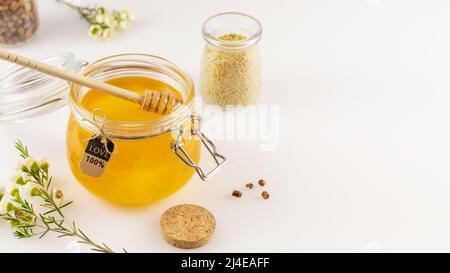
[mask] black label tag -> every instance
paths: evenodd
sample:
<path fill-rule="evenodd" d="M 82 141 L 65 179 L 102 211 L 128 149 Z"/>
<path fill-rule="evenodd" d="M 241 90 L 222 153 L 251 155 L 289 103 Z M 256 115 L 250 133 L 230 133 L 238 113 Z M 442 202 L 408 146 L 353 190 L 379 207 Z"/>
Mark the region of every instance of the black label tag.
<path fill-rule="evenodd" d="M 97 177 L 101 176 L 105 170 L 108 162 L 114 149 L 114 144 L 111 140 L 107 138 L 103 138 L 100 136 L 96 136 L 89 140 L 88 144 L 85 150 L 84 154 L 80 163 L 80 169 L 86 174 L 90 176 Z"/>

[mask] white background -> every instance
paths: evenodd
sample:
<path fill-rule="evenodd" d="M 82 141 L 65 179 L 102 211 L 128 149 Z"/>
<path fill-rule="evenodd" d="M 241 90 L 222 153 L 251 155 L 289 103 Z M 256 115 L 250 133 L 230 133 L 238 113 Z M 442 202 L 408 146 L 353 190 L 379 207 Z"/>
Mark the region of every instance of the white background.
<path fill-rule="evenodd" d="M 258 104 L 280 106 L 279 145 L 274 151 L 261 151 L 258 141 L 217 141 L 218 148 L 229 158 L 229 163 L 212 181 L 204 182 L 195 177 L 179 192 L 156 204 L 138 209 L 125 209 L 106 204 L 84 190 L 72 176 L 66 162 L 64 145 L 67 110 L 57 111 L 57 118 L 42 117 L 21 125 L 0 127 L 1 173 L 3 179 L 12 174 L 17 156 L 11 144 L 19 136 L 37 157 L 49 157 L 56 181 L 75 204 L 66 213 L 68 218 L 73 219 L 95 240 L 107 243 L 116 250 L 124 247 L 133 252 L 163 252 L 180 251 L 163 242 L 159 227 L 159 216 L 167 208 L 178 203 L 195 203 L 209 208 L 217 218 L 217 230 L 211 242 L 197 251 L 215 252 L 246 251 L 450 251 L 450 126 L 449 122 L 450 6 L 449 1 L 365 0 L 327 1 L 269 0 L 105 1 L 109 6 L 130 7 L 137 17 L 131 29 L 108 42 L 95 41 L 87 36 L 87 28 L 74 12 L 49 0 L 40 0 L 41 27 L 37 37 L 32 42 L 14 51 L 30 56 L 41 56 L 61 51 L 71 51 L 81 58 L 92 60 L 117 53 L 144 52 L 167 57 L 187 70 L 197 83 L 202 49 L 201 24 L 210 15 L 225 11 L 239 11 L 249 13 L 260 19 L 264 27 L 264 36 L 260 44 L 263 64 L 263 91 Z M 0 227 L 0 250 L 5 252 L 40 251 L 67 252 L 79 250 L 70 239 L 56 239 L 51 235 L 41 240 L 17 240 L 11 236 L 9 227 L 3 223 Z M 259 189 L 244 192 L 244 198 L 237 200 L 229 196 L 232 190 L 261 177 L 266 178 L 271 198 L 266 201 L 260 200 Z M 2 62 L 0 68 L 8 67 Z"/>

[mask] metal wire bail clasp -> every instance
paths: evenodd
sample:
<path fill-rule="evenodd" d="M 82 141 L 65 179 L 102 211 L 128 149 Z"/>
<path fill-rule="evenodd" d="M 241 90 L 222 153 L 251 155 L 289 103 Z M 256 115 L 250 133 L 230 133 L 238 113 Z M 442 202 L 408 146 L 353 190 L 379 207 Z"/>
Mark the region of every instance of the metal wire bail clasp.
<path fill-rule="evenodd" d="M 206 181 L 216 173 L 226 162 L 226 158 L 220 154 L 216 151 L 216 147 L 212 141 L 201 131 L 201 125 L 202 119 L 199 114 L 192 114 L 191 117 L 192 124 L 191 131 L 191 135 L 188 140 L 190 140 L 197 135 L 211 155 L 214 160 L 216 165 L 214 169 L 206 173 L 197 163 L 196 164 L 183 147 L 184 143 L 182 138 L 185 132 L 183 128 L 179 129 L 176 140 L 172 142 L 171 146 L 172 150 L 178 158 L 190 167 L 194 168 L 202 180 Z"/>

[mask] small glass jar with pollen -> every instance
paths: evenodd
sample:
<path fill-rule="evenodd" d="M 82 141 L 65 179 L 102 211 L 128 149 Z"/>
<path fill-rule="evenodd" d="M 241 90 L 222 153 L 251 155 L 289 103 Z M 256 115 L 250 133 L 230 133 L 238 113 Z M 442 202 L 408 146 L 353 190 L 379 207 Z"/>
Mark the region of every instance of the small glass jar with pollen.
<path fill-rule="evenodd" d="M 206 42 L 204 49 L 200 77 L 200 89 L 204 98 L 208 103 L 217 105 L 221 107 L 232 106 L 246 106 L 255 102 L 261 90 L 260 61 L 258 42 L 260 41 L 262 33 L 262 27 L 258 20 L 249 15 L 235 12 L 228 12 L 215 15 L 206 20 L 203 26 L 202 34 Z"/>

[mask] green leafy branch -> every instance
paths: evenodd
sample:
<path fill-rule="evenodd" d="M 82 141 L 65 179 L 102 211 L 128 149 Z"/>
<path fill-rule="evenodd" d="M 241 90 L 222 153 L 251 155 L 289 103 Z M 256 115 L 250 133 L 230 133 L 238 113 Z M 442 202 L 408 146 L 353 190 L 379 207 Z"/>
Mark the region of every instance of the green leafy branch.
<path fill-rule="evenodd" d="M 73 237 L 77 238 L 79 243 L 89 245 L 93 251 L 107 253 L 113 253 L 114 251 L 104 243 L 97 243 L 90 239 L 74 222 L 68 225 L 66 224 L 63 209 L 72 204 L 72 201 L 65 202 L 62 190 L 57 188 L 52 187 L 52 178 L 48 175 L 49 163 L 45 160 L 37 161 L 30 156 L 27 148 L 19 140 L 14 144 L 20 155 L 26 161 L 19 163 L 17 168 L 18 174 L 12 178 L 14 186 L 8 193 L 3 186 L 0 189 L 0 219 L 9 222 L 14 231 L 14 236 L 20 239 L 26 238 L 37 237 L 41 238 L 50 232 L 56 233 L 58 238 L 65 237 Z M 27 198 L 35 198 L 39 200 L 39 204 L 43 211 L 38 213 L 34 208 L 33 205 Z"/>

